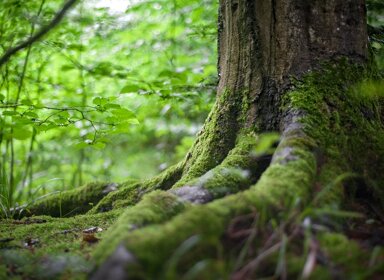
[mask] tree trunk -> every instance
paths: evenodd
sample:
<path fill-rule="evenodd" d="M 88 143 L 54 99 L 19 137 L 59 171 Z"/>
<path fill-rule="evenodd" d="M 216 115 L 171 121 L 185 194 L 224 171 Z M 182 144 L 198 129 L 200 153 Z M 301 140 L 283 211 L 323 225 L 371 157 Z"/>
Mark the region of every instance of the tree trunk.
<path fill-rule="evenodd" d="M 218 91 L 220 95 L 225 89 L 240 96 L 240 100 L 247 102 L 249 108 L 244 116 L 247 120 L 246 125 L 255 126 L 260 130 L 281 130 L 281 118 L 279 114 L 279 102 L 283 93 L 289 88 L 290 77 L 299 78 L 310 70 L 318 68 L 320 62 L 346 55 L 353 62 L 364 63 L 367 59 L 367 37 L 365 13 L 365 1 L 304 1 L 300 0 L 254 1 L 221 1 L 220 6 L 219 37 L 219 72 L 221 76 Z"/>
<path fill-rule="evenodd" d="M 94 251 L 93 257 L 97 265 L 92 279 L 119 279 L 132 278 L 155 279 L 219 279 L 223 278 L 250 279 L 271 276 L 287 279 L 319 277 L 328 272 L 329 278 L 344 279 L 360 275 L 360 268 L 367 273 L 383 270 L 376 262 L 367 263 L 367 254 L 340 229 L 347 228 L 349 220 L 337 220 L 333 216 L 350 217 L 341 210 L 357 204 L 369 218 L 380 219 L 370 211 L 381 205 L 383 196 L 384 136 L 378 99 L 361 96 L 354 85 L 366 78 L 374 78 L 368 50 L 365 0 L 271 0 L 220 0 L 219 21 L 219 80 L 216 103 L 190 151 L 182 162 L 155 178 L 141 183 L 126 184 L 105 196 L 89 213 L 95 213 L 128 206 Z M 273 156 L 258 153 L 264 142 L 263 133 L 277 131 L 282 135 Z M 50 198 L 30 208 L 31 213 L 44 213 L 54 198 Z M 71 194 L 72 203 L 87 203 L 87 197 Z"/>

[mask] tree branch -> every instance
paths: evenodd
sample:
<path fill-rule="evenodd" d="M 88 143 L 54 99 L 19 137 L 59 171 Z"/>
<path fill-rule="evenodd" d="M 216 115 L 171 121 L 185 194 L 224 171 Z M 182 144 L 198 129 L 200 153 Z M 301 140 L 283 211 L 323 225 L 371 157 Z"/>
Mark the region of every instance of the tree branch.
<path fill-rule="evenodd" d="M 12 55 L 16 54 L 19 51 L 29 46 L 41 38 L 46 34 L 52 29 L 59 24 L 68 10 L 75 4 L 77 0 L 68 0 L 63 6 L 61 10 L 58 12 L 56 14 L 52 20 L 49 24 L 42 27 L 38 32 L 19 44 L 13 48 L 12 48 L 5 52 L 3 56 L 0 59 L 0 67 L 8 61 Z"/>

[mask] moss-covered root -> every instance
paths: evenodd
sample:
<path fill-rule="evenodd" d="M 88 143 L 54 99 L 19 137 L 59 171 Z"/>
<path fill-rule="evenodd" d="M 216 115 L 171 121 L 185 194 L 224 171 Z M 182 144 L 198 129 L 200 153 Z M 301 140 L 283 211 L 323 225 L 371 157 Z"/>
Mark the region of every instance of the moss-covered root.
<path fill-rule="evenodd" d="M 165 190 L 169 189 L 172 185 L 180 179 L 183 169 L 184 163 L 183 161 L 169 168 L 157 176 L 149 180 L 139 183 L 125 184 L 115 192 L 109 194 L 99 201 L 99 203 L 89 211 L 90 214 L 108 211 L 119 208 L 134 205 L 140 200 L 143 195 L 151 191 L 159 189 L 161 190 Z"/>
<path fill-rule="evenodd" d="M 55 217 L 64 217 L 71 216 L 87 212 L 89 210 L 98 202 L 109 193 L 116 191 L 119 187 L 119 185 L 115 183 L 111 183 L 93 182 L 71 190 L 59 192 L 43 197 L 24 207 L 17 209 L 19 217 L 33 215 L 49 215 Z"/>
<path fill-rule="evenodd" d="M 201 131 L 200 131 L 196 140 L 188 153 L 182 175 L 184 183 L 201 176 L 221 163 L 226 157 L 228 153 L 235 145 L 238 133 L 241 128 L 239 124 L 239 109 L 242 103 L 242 95 L 233 90 L 224 90 L 218 94 L 218 97 Z"/>
<path fill-rule="evenodd" d="M 148 224 L 158 224 L 170 219 L 173 216 L 184 210 L 188 206 L 176 196 L 170 193 L 158 190 L 145 195 L 141 201 L 134 206 L 127 208 L 119 218 L 112 228 L 110 230 L 108 235 L 98 246 L 94 253 L 95 260 L 103 259 L 104 256 L 109 255 L 116 249 L 128 233 L 138 229 Z"/>
<path fill-rule="evenodd" d="M 323 70 L 311 72 L 304 77 L 301 82 L 296 82 L 293 90 L 286 93 L 284 99 L 285 103 L 284 108 L 291 117 L 286 120 L 290 125 L 293 132 L 300 124 L 294 120 L 299 119 L 303 128 L 317 143 L 320 148 L 317 152 L 319 160 L 322 164 L 317 184 L 317 189 L 322 188 L 322 195 L 318 202 L 329 204 L 338 203 L 343 199 L 344 191 L 342 184 L 349 185 L 345 192 L 353 195 L 353 189 L 357 188 L 379 200 L 380 204 L 384 204 L 384 180 L 383 176 L 384 164 L 384 127 L 381 114 L 382 106 L 381 97 L 384 91 L 376 90 L 372 91 L 371 87 L 366 87 L 367 81 L 363 82 L 364 79 L 376 79 L 375 74 L 367 68 L 352 64 L 347 60 L 342 59 L 324 64 Z"/>
<path fill-rule="evenodd" d="M 270 164 L 271 156 L 267 154 L 258 156 L 253 152 L 258 144 L 258 137 L 252 133 L 245 135 L 239 135 L 236 146 L 229 152 L 227 157 L 222 163 L 198 178 L 187 181 L 183 178 L 172 187 L 171 192 L 177 195 L 181 198 L 190 202 L 202 204 L 229 194 L 235 193 L 246 189 L 258 180 L 262 173 Z"/>
<path fill-rule="evenodd" d="M 279 156 L 279 160 L 270 165 L 261 177 L 257 184 L 249 190 L 202 205 L 194 206 L 162 225 L 149 226 L 123 235 L 117 233 L 122 246 L 128 251 L 132 253 L 137 260 L 139 265 L 123 268 L 131 273 L 144 274 L 143 278 L 148 279 L 163 277 L 167 278 L 169 273 L 179 273 L 174 271 L 175 265 L 185 272 L 186 267 L 182 265 L 186 261 L 189 266 L 198 261 L 201 256 L 218 256 L 221 247 L 220 238 L 225 231 L 231 219 L 243 213 L 256 210 L 269 215 L 270 210 L 285 211 L 298 204 L 296 200 L 300 199 L 303 204 L 307 201 L 316 172 L 316 161 L 311 151 L 313 147 L 304 141 L 294 144 L 288 153 Z M 99 264 L 106 260 L 110 255 L 100 253 L 96 255 L 96 260 Z M 196 239 L 193 244 L 189 244 L 192 236 Z M 285 144 L 283 139 L 281 145 Z M 128 262 L 124 266 L 132 263 Z M 112 279 L 114 275 L 109 275 Z"/>

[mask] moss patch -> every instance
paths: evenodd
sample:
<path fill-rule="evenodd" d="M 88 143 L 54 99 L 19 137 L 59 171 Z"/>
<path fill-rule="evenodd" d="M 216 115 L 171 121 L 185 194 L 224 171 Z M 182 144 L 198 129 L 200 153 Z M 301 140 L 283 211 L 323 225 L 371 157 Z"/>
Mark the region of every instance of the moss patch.
<path fill-rule="evenodd" d="M 206 120 L 203 128 L 200 132 L 196 141 L 190 151 L 187 155 L 185 167 L 183 171 L 183 176 L 177 184 L 177 186 L 182 186 L 186 184 L 190 181 L 201 176 L 221 163 L 226 157 L 229 151 L 234 147 L 240 127 L 238 119 L 241 113 L 242 95 L 237 92 L 228 90 L 224 90 L 218 97 L 215 104 Z"/>
<path fill-rule="evenodd" d="M 25 208 L 21 208 L 20 216 L 31 215 L 42 215 L 46 214 L 55 217 L 66 217 L 84 213 L 91 209 L 96 203 L 109 193 L 118 190 L 119 185 L 115 183 L 111 183 L 93 182 L 81 187 L 66 191 L 58 192 L 42 198 L 29 205 Z"/>
<path fill-rule="evenodd" d="M 185 185 L 190 186 L 195 186 L 203 188 L 207 190 L 212 194 L 213 198 L 219 198 L 231 193 L 235 193 L 241 190 L 248 188 L 260 175 L 267 165 L 254 157 L 252 153 L 254 148 L 257 144 L 257 139 L 255 135 L 248 134 L 250 135 L 243 135 L 239 136 L 236 145 L 228 154 L 224 161 L 214 168 L 199 177 L 186 182 Z M 182 187 L 181 182 L 179 182 L 172 188 L 175 189 Z"/>
<path fill-rule="evenodd" d="M 3 279 L 23 278 L 52 279 L 63 277 L 79 279 L 86 276 L 93 267 L 93 262 L 90 258 L 90 253 L 94 248 L 96 242 L 108 235 L 108 229 L 115 221 L 122 211 L 112 211 L 108 213 L 89 215 L 80 215 L 68 218 L 54 218 L 47 216 L 36 216 L 32 218 L 25 218 L 21 220 L 0 220 L 0 240 L 4 240 L 0 243 L 0 262 L 4 265 L 0 269 L 8 276 Z M 91 229 L 96 226 L 101 232 L 87 234 L 82 231 Z"/>
<path fill-rule="evenodd" d="M 99 263 L 107 258 L 117 247 L 122 241 L 128 233 L 132 232 L 146 225 L 162 223 L 182 211 L 186 208 L 185 204 L 175 196 L 167 192 L 161 191 L 154 191 L 149 194 L 145 195 L 143 199 L 136 205 L 125 210 L 116 222 L 114 226 L 109 233 L 109 237 L 102 241 L 94 253 L 94 259 Z"/>
<path fill-rule="evenodd" d="M 383 263 L 384 257 L 384 253 L 383 249 L 377 250 L 377 254 L 373 255 L 375 251 L 363 250 L 360 245 L 344 236 L 343 234 L 337 233 L 324 233 L 319 235 L 320 248 L 324 256 L 327 260 L 326 266 L 342 279 L 373 279 L 379 275 L 383 275 L 384 271 L 384 267 Z"/>
<path fill-rule="evenodd" d="M 285 111 L 301 110 L 300 122 L 304 125 L 304 130 L 316 140 L 317 146 L 322 148 L 318 151 L 320 164 L 329 166 L 323 170 L 324 174 L 319 174 L 319 181 L 324 187 L 331 183 L 328 178 L 335 178 L 347 172 L 354 173 L 363 178 L 371 192 L 383 202 L 384 194 L 382 173 L 384 169 L 384 131 L 380 113 L 381 109 L 380 94 L 371 94 L 367 96 L 361 89 L 360 84 L 367 79 L 377 79 L 369 70 L 357 65 L 350 64 L 346 59 L 333 63 L 329 63 L 320 71 L 309 74 L 301 81 L 296 83 L 296 89 L 286 94 L 285 101 Z M 340 189 L 335 188 L 329 192 L 329 201 L 340 197 Z M 330 173 L 333 169 L 333 176 L 326 176 Z"/>
<path fill-rule="evenodd" d="M 100 201 L 96 206 L 91 209 L 90 213 L 96 213 L 108 211 L 117 208 L 129 206 L 136 204 L 141 198 L 145 194 L 151 191 L 159 189 L 166 190 L 170 188 L 181 176 L 184 164 L 184 162 L 181 162 L 173 166 L 172 166 L 157 176 L 149 180 L 147 180 L 141 183 L 135 183 L 127 182 L 122 184 L 118 191 L 109 194 L 102 199 Z"/>

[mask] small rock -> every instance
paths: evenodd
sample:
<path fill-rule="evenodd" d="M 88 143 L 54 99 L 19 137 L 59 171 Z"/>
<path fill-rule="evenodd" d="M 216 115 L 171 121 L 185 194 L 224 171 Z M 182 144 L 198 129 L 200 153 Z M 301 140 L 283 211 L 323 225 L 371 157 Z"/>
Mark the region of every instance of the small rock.
<path fill-rule="evenodd" d="M 127 272 L 127 266 L 136 262 L 134 257 L 123 245 L 119 245 L 112 255 L 102 264 L 90 279 L 93 280 L 104 280 L 108 279 L 119 280 L 129 279 Z"/>
<path fill-rule="evenodd" d="M 111 192 L 116 191 L 118 188 L 118 184 L 116 183 L 111 183 L 107 184 L 102 192 L 103 194 L 107 194 Z"/>
<path fill-rule="evenodd" d="M 102 232 L 103 230 L 102 228 L 98 227 L 90 227 L 90 228 L 83 230 L 83 233 L 89 234 L 92 233 Z"/>
<path fill-rule="evenodd" d="M 202 187 L 198 186 L 185 186 L 172 190 L 168 191 L 175 195 L 179 197 L 181 200 L 190 202 L 196 204 L 203 204 L 213 200 L 213 195 L 207 190 Z"/>

